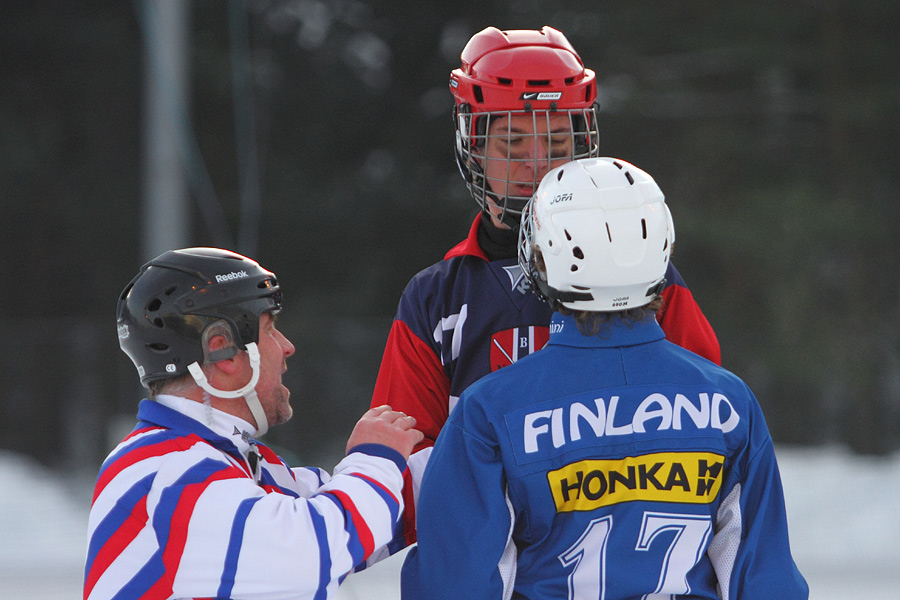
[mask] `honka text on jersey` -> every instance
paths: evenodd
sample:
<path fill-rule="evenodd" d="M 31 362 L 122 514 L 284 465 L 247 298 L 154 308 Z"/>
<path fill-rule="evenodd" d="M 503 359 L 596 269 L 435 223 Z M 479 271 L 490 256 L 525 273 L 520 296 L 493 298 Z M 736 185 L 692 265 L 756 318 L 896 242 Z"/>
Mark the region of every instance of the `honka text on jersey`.
<path fill-rule="evenodd" d="M 586 511 L 623 502 L 642 500 L 647 501 L 705 504 L 712 502 L 717 496 L 722 482 L 724 457 L 718 454 L 703 452 L 664 452 L 612 460 L 582 460 L 546 474 L 557 512 Z"/>
<path fill-rule="evenodd" d="M 562 406 L 541 410 L 527 409 L 509 416 L 508 423 L 512 431 L 521 430 L 521 450 L 525 456 L 532 455 L 540 456 L 558 454 L 567 450 L 567 446 L 589 444 L 596 438 L 634 435 L 692 427 L 696 429 L 715 429 L 728 433 L 736 428 L 741 418 L 728 398 L 721 393 L 699 392 L 689 397 L 683 393 L 666 394 L 654 392 L 644 396 L 639 402 L 627 402 L 628 406 L 635 407 L 630 415 L 627 410 L 620 410 L 620 396 L 597 397 L 591 400 L 569 400 Z"/>

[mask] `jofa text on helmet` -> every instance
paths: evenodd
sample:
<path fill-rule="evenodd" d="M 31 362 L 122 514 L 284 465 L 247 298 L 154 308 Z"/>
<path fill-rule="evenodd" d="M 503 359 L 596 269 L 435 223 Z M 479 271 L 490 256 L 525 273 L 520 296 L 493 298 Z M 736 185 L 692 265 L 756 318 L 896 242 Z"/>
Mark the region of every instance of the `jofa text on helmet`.
<path fill-rule="evenodd" d="M 539 442 L 546 440 L 547 433 L 554 448 L 559 448 L 568 443 L 579 441 L 585 431 L 581 425 L 587 425 L 586 432 L 598 438 L 647 433 L 649 422 L 654 431 L 679 430 L 689 421 L 698 429 L 717 429 L 727 433 L 735 429 L 741 419 L 727 397 L 720 393 L 699 393 L 697 405 L 682 394 L 676 394 L 674 402 L 661 393 L 652 393 L 639 403 L 629 423 L 616 425 L 616 414 L 619 404 L 619 396 L 610 396 L 608 409 L 604 398 L 595 398 L 594 409 L 580 402 L 574 402 L 568 406 L 526 414 L 524 418 L 523 436 L 525 453 L 539 452 Z M 723 409 L 727 409 L 727 417 L 723 418 Z"/>
<path fill-rule="evenodd" d="M 563 194 L 560 194 L 553 197 L 550 201 L 550 206 L 562 202 L 571 201 L 573 197 L 573 193 L 567 193 Z"/>

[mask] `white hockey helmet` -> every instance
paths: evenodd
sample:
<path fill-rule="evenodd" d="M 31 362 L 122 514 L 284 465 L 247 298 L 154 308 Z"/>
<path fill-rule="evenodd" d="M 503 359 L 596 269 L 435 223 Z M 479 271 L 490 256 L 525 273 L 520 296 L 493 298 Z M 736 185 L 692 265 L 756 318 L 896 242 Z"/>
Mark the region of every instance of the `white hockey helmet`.
<path fill-rule="evenodd" d="M 519 263 L 538 295 L 556 309 L 562 306 L 575 310 L 606 312 L 620 311 L 643 306 L 651 302 L 665 287 L 664 277 L 675 237 L 673 222 L 662 192 L 649 174 L 629 163 L 615 158 L 599 157 L 573 161 L 548 172 L 522 214 L 519 243 Z"/>

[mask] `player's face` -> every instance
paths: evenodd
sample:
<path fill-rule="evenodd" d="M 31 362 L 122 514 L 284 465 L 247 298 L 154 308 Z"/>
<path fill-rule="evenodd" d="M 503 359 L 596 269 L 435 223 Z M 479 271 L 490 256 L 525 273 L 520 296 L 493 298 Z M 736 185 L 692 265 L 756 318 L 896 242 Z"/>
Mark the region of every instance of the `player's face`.
<path fill-rule="evenodd" d="M 487 187 L 500 198 L 507 197 L 530 198 L 546 172 L 572 159 L 574 150 L 571 123 L 567 114 L 555 114 L 543 112 L 537 112 L 530 114 L 494 117 L 490 122 L 483 160 L 483 165 Z M 495 224 L 500 225 L 497 216 L 502 210 L 491 203 L 490 208 Z"/>
<path fill-rule="evenodd" d="M 267 417 L 270 426 L 286 422 L 292 415 L 292 408 L 289 403 L 290 397 L 290 392 L 282 382 L 282 375 L 286 368 L 286 358 L 294 354 L 295 348 L 291 342 L 276 328 L 274 316 L 265 312 L 260 318 L 259 348 L 260 356 L 260 378 L 256 388 L 258 397 Z"/>

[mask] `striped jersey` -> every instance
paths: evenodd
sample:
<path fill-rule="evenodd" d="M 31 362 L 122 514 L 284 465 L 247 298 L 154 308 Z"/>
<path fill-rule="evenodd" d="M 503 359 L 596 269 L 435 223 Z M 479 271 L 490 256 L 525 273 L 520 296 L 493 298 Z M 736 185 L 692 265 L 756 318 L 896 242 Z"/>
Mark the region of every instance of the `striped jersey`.
<path fill-rule="evenodd" d="M 269 448 L 250 437 L 255 431 L 247 422 L 189 399 L 170 396 L 140 402 L 137 427 L 115 448 L 100 468 L 90 512 L 84 590 L 84 599 L 220 598 L 325 599 L 332 596 L 343 577 L 389 539 L 402 509 L 402 473 L 406 465 L 401 455 L 388 447 L 372 444 L 355 447 L 335 468 L 333 476 L 317 468 L 291 468 Z"/>

